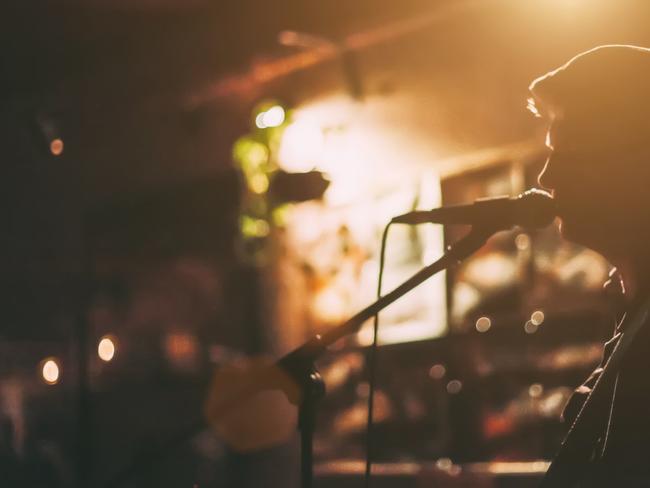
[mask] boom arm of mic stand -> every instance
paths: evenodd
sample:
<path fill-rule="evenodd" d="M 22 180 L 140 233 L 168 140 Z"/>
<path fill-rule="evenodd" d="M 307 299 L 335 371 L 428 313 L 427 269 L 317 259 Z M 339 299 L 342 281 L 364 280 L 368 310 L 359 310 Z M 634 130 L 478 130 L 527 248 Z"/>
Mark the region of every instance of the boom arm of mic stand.
<path fill-rule="evenodd" d="M 326 351 L 327 347 L 342 338 L 357 331 L 364 322 L 426 280 L 438 272 L 467 257 L 480 248 L 495 231 L 478 228 L 473 228 L 470 232 L 454 245 L 449 247 L 447 251 L 439 260 L 425 267 L 399 286 L 359 312 L 342 324 L 322 335 L 317 335 L 300 347 L 280 359 L 276 365 L 287 373 L 297 385 L 300 391 L 299 406 L 299 429 L 301 433 L 301 488 L 313 488 L 313 455 L 312 444 L 316 413 L 316 404 L 325 394 L 325 385 L 314 365 L 316 359 Z"/>
<path fill-rule="evenodd" d="M 320 387 L 324 386 L 313 366 L 314 361 L 326 351 L 327 347 L 342 338 L 357 331 L 365 321 L 435 274 L 464 259 L 479 249 L 496 230 L 491 229 L 473 228 L 469 234 L 450 247 L 440 259 L 419 271 L 405 282 L 337 327 L 322 335 L 317 335 L 301 346 L 278 360 L 276 364 L 291 376 L 301 387 L 302 401 L 309 401 L 310 394 L 315 397 L 322 396 L 324 390 L 319 391 Z M 204 424 L 200 423 L 170 440 L 164 448 L 135 459 L 125 468 L 109 479 L 103 488 L 113 488 L 119 486 L 141 470 L 159 461 L 180 443 L 185 442 L 204 428 Z M 310 432 L 313 427 L 313 417 L 308 415 L 300 421 L 306 429 L 305 444 L 310 443 Z M 226 404 L 223 410 L 227 411 L 245 398 L 247 393 L 253 392 L 257 389 L 253 386 L 250 390 L 245 388 L 242 394 Z M 303 469 L 303 486 L 310 486 L 311 468 Z M 311 464 L 311 447 L 303 457 L 302 464 L 306 467 Z"/>
<path fill-rule="evenodd" d="M 388 293 L 335 328 L 321 335 L 316 335 L 304 344 L 278 360 L 277 365 L 285 371 L 299 383 L 313 368 L 313 362 L 326 351 L 329 346 L 338 340 L 359 330 L 363 323 L 432 276 L 454 264 L 468 257 L 484 245 L 488 238 L 497 231 L 490 229 L 473 227 L 470 232 L 456 243 L 448 248 L 447 252 L 438 260 L 419 271 L 406 281 Z"/>

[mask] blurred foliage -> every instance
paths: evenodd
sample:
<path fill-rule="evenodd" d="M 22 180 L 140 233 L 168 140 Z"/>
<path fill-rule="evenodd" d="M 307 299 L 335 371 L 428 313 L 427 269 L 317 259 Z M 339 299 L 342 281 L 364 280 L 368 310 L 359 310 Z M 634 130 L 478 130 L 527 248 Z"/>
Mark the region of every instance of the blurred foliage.
<path fill-rule="evenodd" d="M 313 171 L 307 174 L 289 173 L 281 170 L 278 164 L 279 147 L 285 130 L 291 121 L 291 112 L 284 109 L 276 100 L 261 102 L 252 112 L 251 121 L 251 131 L 237 140 L 233 147 L 233 160 L 241 171 L 244 178 L 244 195 L 240 218 L 241 252 L 243 259 L 257 265 L 265 264 L 267 256 L 268 240 L 274 228 L 282 227 L 286 221 L 291 203 L 320 198 L 329 184 L 320 172 Z M 264 126 L 264 114 L 274 111 L 273 127 Z"/>

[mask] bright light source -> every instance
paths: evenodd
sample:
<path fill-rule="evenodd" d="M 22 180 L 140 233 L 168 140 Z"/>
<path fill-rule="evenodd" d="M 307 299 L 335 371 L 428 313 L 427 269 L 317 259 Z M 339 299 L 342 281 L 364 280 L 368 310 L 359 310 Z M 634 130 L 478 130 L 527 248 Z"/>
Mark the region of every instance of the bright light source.
<path fill-rule="evenodd" d="M 324 138 L 322 130 L 306 121 L 297 123 L 293 123 L 285 129 L 280 145 L 278 157 L 278 163 L 281 168 L 290 173 L 310 172 L 318 163 L 323 151 L 324 143 Z"/>
<path fill-rule="evenodd" d="M 255 121 L 256 126 L 261 129 L 267 128 L 276 127 L 280 126 L 285 120 L 285 111 L 280 105 L 276 105 L 266 110 L 261 112 L 256 116 Z"/>
<path fill-rule="evenodd" d="M 475 326 L 477 331 L 483 333 L 488 331 L 491 327 L 491 321 L 489 317 L 480 317 L 476 322 Z"/>
<path fill-rule="evenodd" d="M 52 358 L 43 361 L 42 364 L 41 372 L 44 382 L 50 385 L 54 385 L 58 383 L 60 375 L 60 369 L 56 359 Z"/>
<path fill-rule="evenodd" d="M 315 169 L 324 173 L 330 183 L 322 201 L 296 204 L 287 221 L 287 238 L 291 258 L 309 264 L 319 285 L 309 300 L 309 312 L 319 327 L 353 314 L 357 307 L 372 299 L 372 284 L 376 279 L 378 260 L 375 252 L 377 236 L 390 216 L 410 210 L 415 201 L 424 208 L 437 207 L 440 202 L 440 178 L 427 162 L 437 157 L 426 137 L 415 137 L 412 128 L 401 125 L 402 98 L 377 97 L 363 104 L 354 103 L 347 96 L 323 97 L 308 106 L 297 106 L 292 109 L 289 124 L 283 127 L 277 160 L 278 167 L 290 173 L 305 172 Z M 379 332 L 379 344 L 386 344 L 429 339 L 443 333 L 447 325 L 444 275 L 439 274 L 425 286 L 385 311 L 384 323 Z M 387 276 L 386 289 L 391 288 L 413 273 L 416 268 L 437 258 L 444 249 L 442 230 L 432 227 L 416 231 L 416 236 L 395 236 L 398 242 L 406 243 L 399 250 L 399 268 Z M 372 343 L 372 327 L 365 325 L 357 335 L 358 344 L 365 345 Z M 409 160 L 408 167 L 396 167 L 395 161 Z M 333 287 L 337 293 L 326 291 Z"/>
<path fill-rule="evenodd" d="M 52 155 L 56 156 L 60 156 L 63 152 L 64 148 L 64 144 L 62 139 L 58 138 L 54 138 L 50 143 L 50 151 Z"/>
<path fill-rule="evenodd" d="M 265 112 L 262 112 L 258 114 L 255 119 L 255 123 L 258 128 L 263 129 L 267 127 L 264 124 L 264 118 Z"/>
<path fill-rule="evenodd" d="M 263 113 L 262 121 L 265 127 L 278 127 L 284 122 L 285 118 L 285 113 L 284 109 L 280 106 L 277 105 L 272 107 Z"/>
<path fill-rule="evenodd" d="M 540 310 L 539 310 L 532 312 L 530 321 L 535 325 L 537 326 L 541 325 L 544 321 L 545 317 L 544 313 Z"/>
<path fill-rule="evenodd" d="M 113 338 L 109 336 L 104 336 L 99 342 L 97 351 L 100 359 L 106 362 L 111 361 L 114 357 L 116 350 L 116 346 L 115 342 Z"/>

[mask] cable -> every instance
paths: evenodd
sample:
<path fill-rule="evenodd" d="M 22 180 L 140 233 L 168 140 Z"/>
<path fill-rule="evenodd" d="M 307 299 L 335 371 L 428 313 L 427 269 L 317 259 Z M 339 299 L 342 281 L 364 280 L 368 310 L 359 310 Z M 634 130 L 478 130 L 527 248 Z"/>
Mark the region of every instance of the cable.
<path fill-rule="evenodd" d="M 372 461 L 372 454 L 371 450 L 372 444 L 373 418 L 374 394 L 376 379 L 376 360 L 378 340 L 379 314 L 374 314 L 373 331 L 373 340 L 370 347 L 368 365 L 369 363 L 369 377 L 368 406 L 366 436 L 366 464 L 364 482 L 365 488 L 369 488 L 371 475 Z M 381 292 L 385 259 L 385 252 L 388 234 L 392 222 L 389 222 L 384 229 L 381 242 L 379 270 L 377 292 L 377 298 L 381 298 Z"/>

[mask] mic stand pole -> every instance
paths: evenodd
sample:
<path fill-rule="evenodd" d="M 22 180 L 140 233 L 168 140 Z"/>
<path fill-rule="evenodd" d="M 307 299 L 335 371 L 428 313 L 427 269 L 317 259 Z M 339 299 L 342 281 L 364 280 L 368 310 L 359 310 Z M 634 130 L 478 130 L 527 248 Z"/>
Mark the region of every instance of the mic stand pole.
<path fill-rule="evenodd" d="M 436 273 L 466 258 L 480 248 L 493 233 L 504 229 L 498 228 L 473 228 L 470 232 L 456 243 L 448 248 L 446 253 L 437 261 L 424 268 L 398 287 L 352 317 L 342 324 L 322 335 L 317 335 L 303 345 L 278 360 L 276 365 L 283 369 L 300 387 L 301 394 L 299 412 L 299 428 L 301 432 L 301 475 L 303 488 L 311 488 L 313 475 L 312 444 L 317 402 L 325 395 L 325 385 L 314 365 L 315 360 L 325 352 L 328 346 L 347 335 L 356 332 L 364 322 Z M 162 449 L 131 461 L 129 465 L 114 476 L 105 484 L 103 488 L 114 488 L 121 485 L 141 470 L 159 461 L 180 443 L 185 442 L 206 426 L 201 422 L 170 440 Z M 256 389 L 246 387 L 242 392 L 223 407 L 224 412 L 234 407 Z"/>
<path fill-rule="evenodd" d="M 301 488 L 311 488 L 313 480 L 313 435 L 318 401 L 325 395 L 325 385 L 315 366 L 315 360 L 325 352 L 328 346 L 340 339 L 359 330 L 362 324 L 386 307 L 435 274 L 461 261 L 483 246 L 489 237 L 500 229 L 473 227 L 469 233 L 453 245 L 448 247 L 447 252 L 438 260 L 422 269 L 406 281 L 340 325 L 322 335 L 317 335 L 298 348 L 278 360 L 277 365 L 285 371 L 299 386 L 301 393 L 298 428 L 301 434 Z"/>

